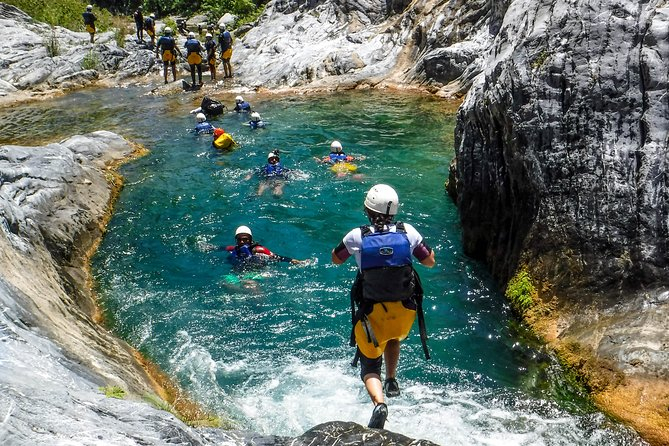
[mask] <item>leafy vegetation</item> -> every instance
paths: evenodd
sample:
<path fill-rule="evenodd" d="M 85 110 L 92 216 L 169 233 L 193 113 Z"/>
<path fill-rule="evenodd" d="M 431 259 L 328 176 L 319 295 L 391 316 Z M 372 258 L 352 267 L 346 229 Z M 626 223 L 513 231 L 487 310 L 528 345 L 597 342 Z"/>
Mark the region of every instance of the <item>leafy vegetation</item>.
<path fill-rule="evenodd" d="M 4 0 L 5 3 L 18 7 L 37 21 L 44 22 L 53 26 L 59 26 L 67 28 L 71 30 L 81 32 L 85 31 L 82 14 L 85 10 L 87 3 L 81 0 L 51 0 L 47 1 L 39 0 Z M 93 7 L 93 11 L 97 18 L 96 25 L 98 32 L 102 32 L 111 28 L 112 22 L 112 15 L 106 10 Z"/>
<path fill-rule="evenodd" d="M 81 65 L 83 69 L 88 70 L 97 70 L 100 64 L 99 55 L 91 50 L 83 59 Z"/>
<path fill-rule="evenodd" d="M 527 270 L 525 267 L 521 267 L 507 285 L 505 296 L 508 298 L 512 305 L 518 312 L 523 313 L 534 305 L 538 295 L 537 291 Z"/>
<path fill-rule="evenodd" d="M 50 0 L 46 2 L 42 0 L 5 0 L 6 3 L 16 6 L 38 21 L 47 23 L 53 26 L 61 26 L 71 30 L 81 32 L 85 31 L 81 14 L 89 3 L 94 6 L 93 11 L 97 18 L 96 27 L 99 33 L 112 29 L 124 29 L 131 21 L 130 17 L 138 6 L 142 5 L 145 13 L 154 12 L 158 18 L 165 18 L 171 15 L 185 17 L 190 17 L 196 14 L 205 14 L 211 23 L 217 23 L 222 15 L 229 13 L 237 17 L 237 24 L 252 22 L 261 14 L 268 0 L 133 0 L 111 1 L 101 0 L 93 2 L 89 0 Z M 127 17 L 114 16 L 110 11 L 116 14 L 123 14 Z M 129 32 L 126 28 L 125 35 Z"/>
<path fill-rule="evenodd" d="M 125 396 L 125 391 L 121 388 L 117 386 L 107 386 L 105 387 L 100 387 L 99 390 L 104 393 L 106 397 L 111 398 L 123 399 Z"/>
<path fill-rule="evenodd" d="M 51 27 L 51 34 L 45 37 L 43 41 L 45 47 L 47 51 L 48 56 L 52 58 L 60 55 L 60 48 L 57 37 L 55 32 L 55 28 Z"/>

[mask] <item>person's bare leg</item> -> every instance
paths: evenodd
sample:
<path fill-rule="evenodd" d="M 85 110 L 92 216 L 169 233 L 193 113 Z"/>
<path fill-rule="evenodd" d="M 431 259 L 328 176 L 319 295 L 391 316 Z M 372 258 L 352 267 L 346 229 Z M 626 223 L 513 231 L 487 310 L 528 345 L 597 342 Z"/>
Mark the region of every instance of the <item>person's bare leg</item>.
<path fill-rule="evenodd" d="M 391 340 L 387 342 L 386 347 L 384 353 L 384 358 L 386 366 L 386 379 L 391 378 L 395 378 L 398 365 L 399 361 L 400 351 L 400 342 L 397 340 Z"/>
<path fill-rule="evenodd" d="M 375 406 L 379 404 L 384 402 L 384 398 L 382 384 L 381 380 L 379 375 L 375 373 L 371 373 L 364 376 L 363 379 L 366 389 L 371 399 Z"/>

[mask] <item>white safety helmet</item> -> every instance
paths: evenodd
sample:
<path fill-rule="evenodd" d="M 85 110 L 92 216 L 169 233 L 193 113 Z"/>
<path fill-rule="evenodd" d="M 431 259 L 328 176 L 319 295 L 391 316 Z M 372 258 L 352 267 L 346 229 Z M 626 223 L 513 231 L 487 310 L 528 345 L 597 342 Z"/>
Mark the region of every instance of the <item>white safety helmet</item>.
<path fill-rule="evenodd" d="M 221 31 L 225 31 L 226 29 L 226 25 L 222 23 L 220 25 L 219 23 L 219 28 Z"/>
<path fill-rule="evenodd" d="M 195 33 L 191 31 L 191 32 L 188 33 L 188 38 L 190 39 L 194 39 L 195 37 Z"/>
<path fill-rule="evenodd" d="M 208 33 L 204 36 L 207 38 L 213 38 L 213 35 L 210 33 Z"/>
<path fill-rule="evenodd" d="M 330 146 L 331 148 L 331 150 L 339 151 L 343 150 L 342 145 L 339 141 L 336 140 L 332 142 Z"/>
<path fill-rule="evenodd" d="M 235 98 L 235 102 L 238 103 L 244 102 L 243 101 L 243 100 L 242 96 L 238 96 Z"/>
<path fill-rule="evenodd" d="M 257 122 L 261 120 L 261 117 L 259 113 L 257 112 L 252 112 L 251 116 L 251 120 L 255 122 Z"/>
<path fill-rule="evenodd" d="M 395 190 L 390 186 L 383 184 L 379 184 L 372 187 L 368 192 L 364 201 L 364 206 L 370 210 L 384 215 L 393 216 L 397 214 L 399 202 L 398 196 Z"/>
<path fill-rule="evenodd" d="M 202 122 L 206 121 L 206 117 L 204 113 L 198 113 L 196 116 L 196 118 L 198 122 Z"/>
<path fill-rule="evenodd" d="M 279 154 L 273 151 L 269 153 L 267 157 L 268 161 L 272 158 L 275 158 L 280 159 Z"/>
<path fill-rule="evenodd" d="M 252 233 L 251 229 L 247 226 L 240 226 L 236 229 L 235 233 L 235 237 L 237 237 L 239 235 L 244 234 L 248 235 L 252 237 Z"/>
<path fill-rule="evenodd" d="M 154 19 L 155 18 L 155 14 L 153 13 L 151 13 L 150 16 L 150 18 Z"/>
<path fill-rule="evenodd" d="M 86 6 L 86 10 L 89 11 L 91 11 L 93 7 L 92 8 L 92 4 L 91 6 L 90 4 Z"/>
<path fill-rule="evenodd" d="M 170 35 L 172 33 L 172 29 L 169 27 L 165 27 L 163 31 L 165 33 L 163 34 Z"/>

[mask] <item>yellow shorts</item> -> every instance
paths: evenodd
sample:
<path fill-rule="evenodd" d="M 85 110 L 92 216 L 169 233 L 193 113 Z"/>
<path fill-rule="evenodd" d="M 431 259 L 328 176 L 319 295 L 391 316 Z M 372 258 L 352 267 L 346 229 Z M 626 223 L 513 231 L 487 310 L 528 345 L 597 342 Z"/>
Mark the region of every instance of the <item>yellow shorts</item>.
<path fill-rule="evenodd" d="M 223 51 L 222 58 L 225 59 L 230 59 L 232 55 L 232 48 L 229 48 L 229 49 L 224 52 Z"/>
<path fill-rule="evenodd" d="M 192 65 L 197 65 L 201 63 L 202 62 L 202 58 L 199 53 L 193 52 L 188 55 L 187 59 L 189 64 Z"/>
<path fill-rule="evenodd" d="M 414 322 L 416 314 L 416 310 L 405 306 L 403 302 L 385 302 L 374 304 L 372 312 L 367 315 L 367 319 L 378 342 L 379 346 L 375 347 L 373 343 L 369 341 L 364 327 L 362 321 L 358 321 L 355 327 L 355 335 L 356 343 L 362 354 L 368 358 L 373 359 L 382 355 L 385 349 L 387 342 L 395 339 L 400 341 L 405 339 L 408 335 Z"/>
<path fill-rule="evenodd" d="M 90 34 L 94 34 L 96 31 L 95 27 L 90 25 L 86 25 L 86 31 Z"/>
<path fill-rule="evenodd" d="M 165 62 L 174 62 L 176 59 L 176 57 L 174 53 L 170 50 L 164 50 L 162 54 L 162 60 Z"/>

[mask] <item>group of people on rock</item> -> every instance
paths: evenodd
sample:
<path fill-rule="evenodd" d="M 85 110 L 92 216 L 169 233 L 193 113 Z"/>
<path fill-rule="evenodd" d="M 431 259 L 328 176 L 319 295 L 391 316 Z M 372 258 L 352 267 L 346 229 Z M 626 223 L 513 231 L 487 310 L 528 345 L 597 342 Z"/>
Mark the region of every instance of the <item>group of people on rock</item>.
<path fill-rule="evenodd" d="M 419 277 L 413 266 L 413 258 L 429 269 L 435 265 L 435 254 L 418 231 L 408 223 L 395 221 L 399 208 L 399 198 L 394 188 L 386 184 L 377 184 L 367 191 L 363 204 L 368 224 L 350 230 L 330 253 L 332 264 L 340 265 L 353 256 L 358 267 L 356 278 L 351 291 L 351 303 L 352 325 L 350 341 L 356 349 L 353 365 L 361 364 L 360 376 L 374 407 L 367 427 L 383 429 L 389 412 L 385 399 L 399 396 L 401 392 L 397 377 L 400 352 L 400 342 L 406 338 L 417 318 L 425 356 L 429 358 L 422 305 L 423 291 Z M 241 225 L 234 231 L 235 244 L 220 249 L 227 251 L 235 273 L 225 282 L 258 291 L 257 281 L 263 276 L 257 273 L 271 262 L 287 262 L 298 266 L 308 261 L 278 255 L 254 240 L 252 231 L 248 225 Z M 267 156 L 267 163 L 257 171 L 264 179 L 259 186 L 258 196 L 271 187 L 275 195 L 281 195 L 284 183 L 282 179 L 288 171 L 281 162 L 279 149 L 273 149 Z M 340 141 L 331 141 L 329 154 L 318 162 L 337 163 L 353 160 L 344 151 Z M 242 97 L 237 96 L 234 112 L 251 112 L 251 124 L 260 117 Z M 207 116 L 198 114 L 198 127 L 204 125 Z M 385 376 L 381 371 L 385 360 Z"/>
<path fill-rule="evenodd" d="M 189 32 L 184 46 L 186 51 L 185 57 L 189 66 L 192 83 L 192 87 L 202 86 L 202 64 L 205 59 L 213 82 L 217 80 L 217 54 L 219 54 L 223 65 L 225 78 L 232 78 L 232 67 L 230 61 L 232 54 L 232 36 L 226 29 L 225 24 L 219 25 L 218 45 L 211 32 L 206 32 L 204 45 L 198 40 L 194 32 Z M 168 69 L 172 67 L 173 80 L 176 81 L 176 56 L 184 57 L 178 48 L 170 27 L 164 27 L 162 36 L 158 39 L 156 46 L 156 58 L 161 50 L 163 65 L 164 82 L 168 84 Z"/>
<path fill-rule="evenodd" d="M 231 34 L 226 28 L 225 24 L 219 24 L 218 44 L 214 39 L 213 32 L 213 25 L 209 26 L 205 38 L 204 46 L 197 38 L 194 32 L 189 32 L 184 47 L 186 51 L 185 57 L 189 66 L 191 78 L 191 85 L 193 89 L 202 86 L 202 64 L 206 59 L 206 64 L 210 73 L 212 81 L 217 81 L 217 63 L 219 54 L 224 70 L 224 79 L 233 77 L 231 63 L 233 38 Z M 149 48 L 155 48 L 156 58 L 160 58 L 163 63 L 164 82 L 168 84 L 168 74 L 171 68 L 173 82 L 176 81 L 176 73 L 177 57 L 184 57 L 173 35 L 173 30 L 167 26 L 162 29 L 163 35 L 156 40 L 156 29 L 155 14 L 151 13 L 147 18 L 143 13 L 143 7 L 139 6 L 133 15 L 135 21 L 137 42 L 144 42 L 144 31 L 150 39 Z M 84 25 L 90 36 L 90 43 L 94 43 L 97 17 L 93 12 L 93 5 L 87 5 L 86 9 L 82 14 Z"/>

